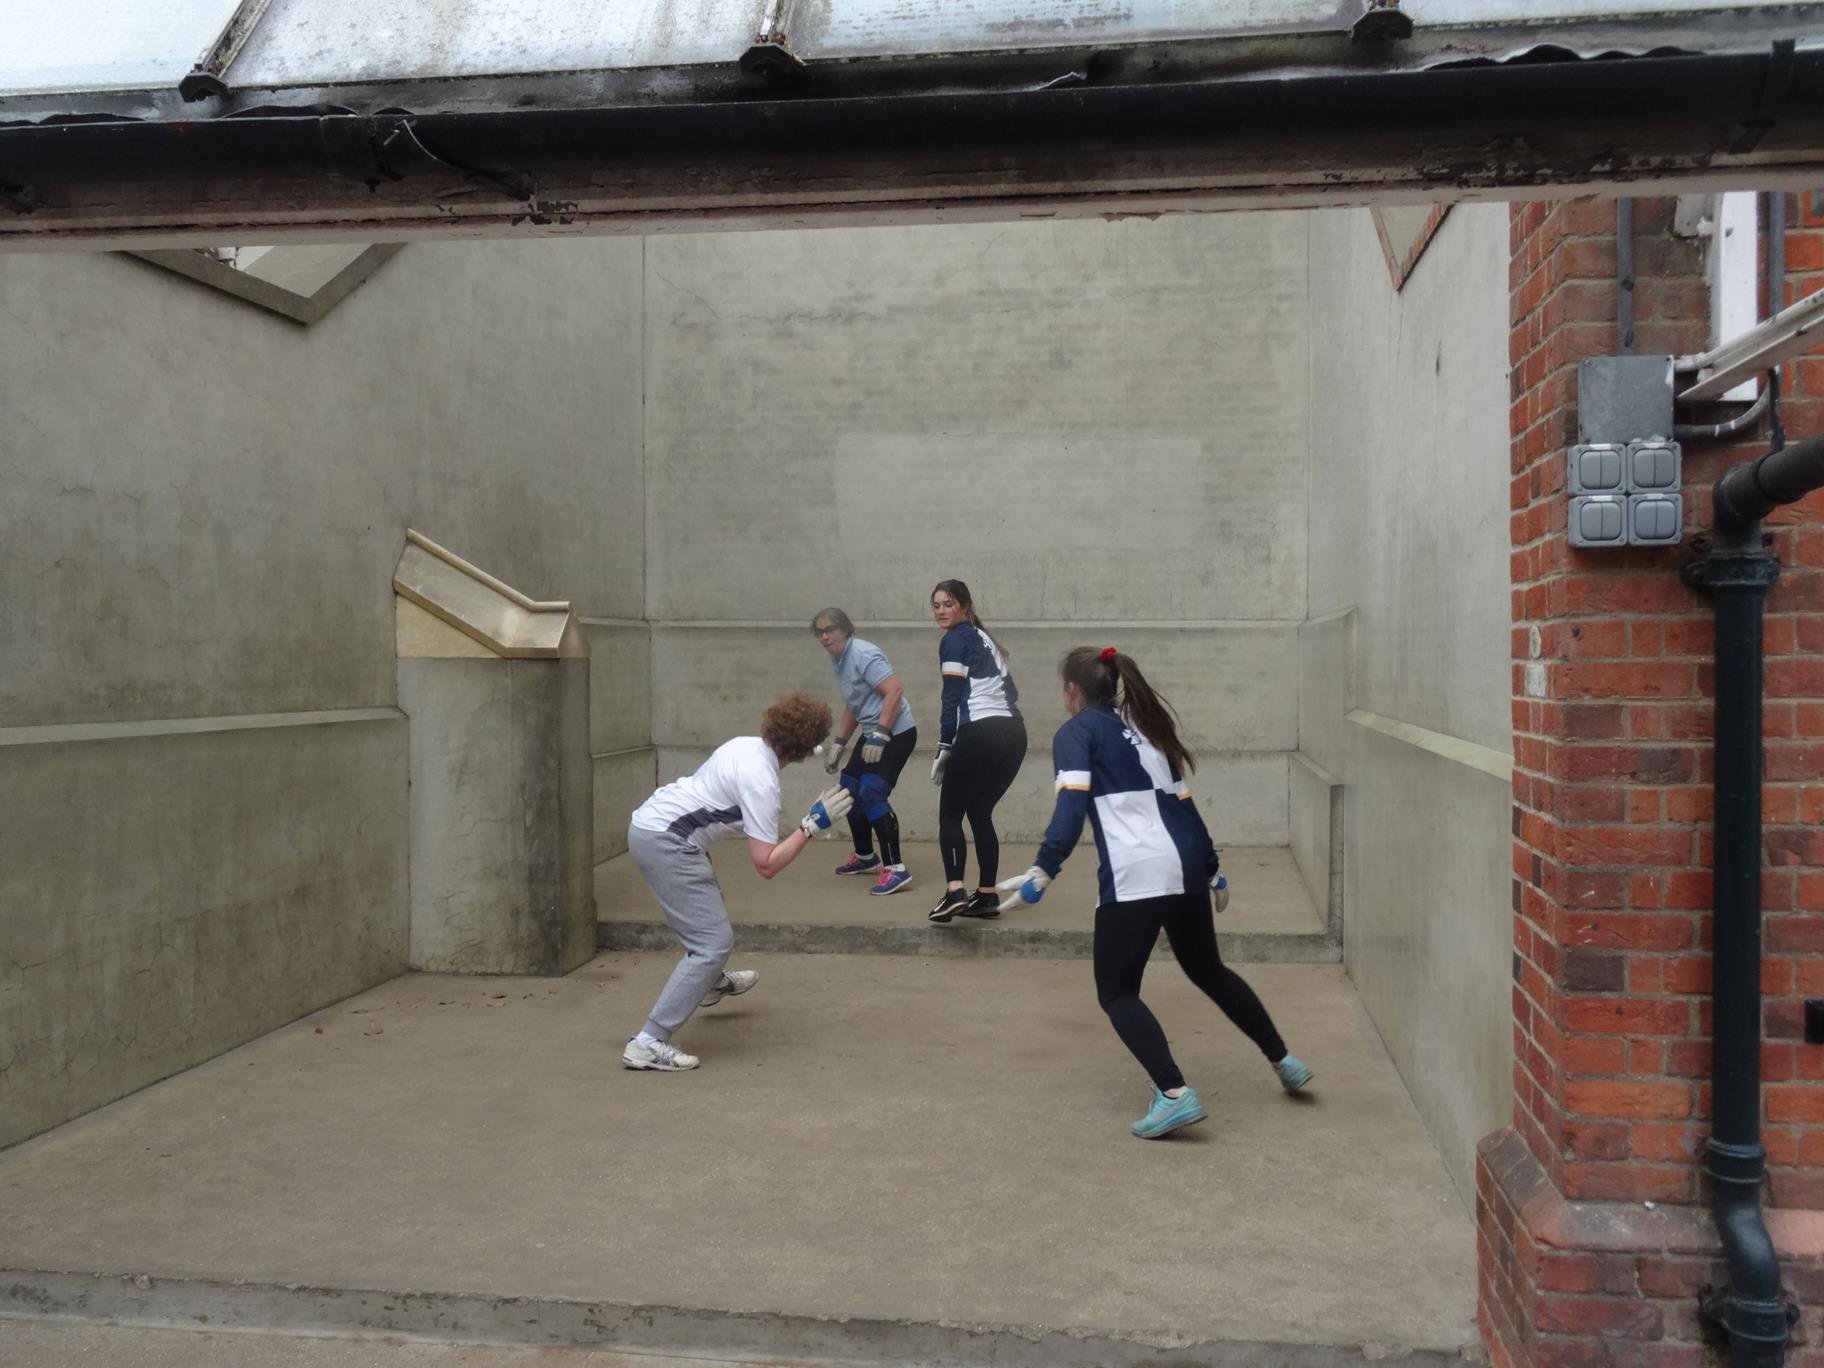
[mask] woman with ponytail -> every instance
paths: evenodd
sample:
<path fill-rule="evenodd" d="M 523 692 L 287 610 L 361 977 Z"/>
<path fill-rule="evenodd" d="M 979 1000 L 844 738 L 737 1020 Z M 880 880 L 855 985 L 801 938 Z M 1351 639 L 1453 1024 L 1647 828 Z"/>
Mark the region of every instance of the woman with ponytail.
<path fill-rule="evenodd" d="M 1014 782 L 1027 750 L 1027 734 L 1017 704 L 1018 693 L 1007 667 L 1005 653 L 977 616 L 968 587 L 961 580 L 947 579 L 935 586 L 930 599 L 934 620 L 944 632 L 939 649 L 943 688 L 939 747 L 930 775 L 940 787 L 939 841 L 947 888 L 928 915 L 932 923 L 948 923 L 956 916 L 997 918 L 1000 900 L 996 889 L 999 849 L 992 811 Z M 962 832 L 965 818 L 975 841 L 980 878 L 973 896 L 964 889 L 967 846 Z"/>
<path fill-rule="evenodd" d="M 1099 1002 L 1121 1039 L 1152 1078 L 1152 1105 L 1129 1129 L 1140 1138 L 1159 1138 L 1207 1117 L 1196 1092 L 1186 1085 L 1160 1025 L 1139 995 L 1145 966 L 1162 928 L 1182 970 L 1260 1048 L 1286 1091 L 1297 1092 L 1310 1082 L 1312 1071 L 1289 1052 L 1252 988 L 1220 960 L 1212 913 L 1220 860 L 1184 781 L 1195 761 L 1178 736 L 1173 710 L 1150 686 L 1132 659 L 1114 648 L 1080 647 L 1061 662 L 1064 699 L 1070 718 L 1055 734 L 1053 749 L 1057 789 L 1055 812 L 1032 869 L 998 885 L 1002 910 L 1037 902 L 1079 840 L 1086 817 L 1093 826 L 1102 856 L 1094 931 L 1094 970 Z"/>

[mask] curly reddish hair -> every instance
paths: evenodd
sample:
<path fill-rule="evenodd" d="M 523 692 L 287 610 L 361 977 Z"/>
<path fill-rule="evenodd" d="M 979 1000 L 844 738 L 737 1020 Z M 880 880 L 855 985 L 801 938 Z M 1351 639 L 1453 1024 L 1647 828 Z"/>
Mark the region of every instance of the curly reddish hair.
<path fill-rule="evenodd" d="M 832 730 L 832 713 L 825 701 L 810 693 L 795 691 L 781 695 L 765 712 L 762 719 L 762 737 L 783 764 L 797 763 L 810 756 L 816 747 Z"/>

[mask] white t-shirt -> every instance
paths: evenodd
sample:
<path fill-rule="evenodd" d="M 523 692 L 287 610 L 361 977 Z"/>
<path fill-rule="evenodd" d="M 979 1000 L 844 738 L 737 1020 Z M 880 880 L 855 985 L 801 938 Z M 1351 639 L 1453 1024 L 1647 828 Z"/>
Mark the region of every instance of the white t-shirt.
<path fill-rule="evenodd" d="M 738 737 L 721 745 L 695 773 L 662 787 L 634 812 L 631 823 L 640 830 L 674 833 L 701 849 L 736 832 L 769 843 L 777 843 L 781 796 L 778 758 L 761 737 Z"/>

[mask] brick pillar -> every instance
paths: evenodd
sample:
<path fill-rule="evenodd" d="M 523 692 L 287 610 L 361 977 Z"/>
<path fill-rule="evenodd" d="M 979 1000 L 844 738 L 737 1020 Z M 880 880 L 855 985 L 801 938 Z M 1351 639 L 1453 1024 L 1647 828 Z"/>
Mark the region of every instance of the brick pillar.
<path fill-rule="evenodd" d="M 1514 205 L 1510 286 L 1514 788 L 1514 1115 L 1512 1127 L 1483 1142 L 1478 1169 L 1480 1321 L 1496 1363 L 1561 1367 L 1705 1364 L 1696 1293 L 1722 1277 L 1700 1171 L 1709 1108 L 1711 608 L 1677 573 L 1709 518 L 1708 488 L 1728 464 L 1766 449 L 1762 431 L 1742 446 L 1686 443 L 1686 544 L 1662 550 L 1576 551 L 1567 544 L 1566 447 L 1576 439 L 1576 363 L 1615 351 L 1615 207 L 1610 200 Z M 1801 1043 L 1802 1000 L 1824 990 L 1824 733 L 1824 498 L 1816 495 L 1770 522 L 1784 574 L 1767 601 L 1765 859 L 1765 1138 L 1772 1172 L 1769 1217 L 1790 1289 L 1806 1310 L 1796 1338 L 1818 1345 L 1824 1290 L 1824 1048 Z M 1672 201 L 1640 201 L 1636 213 L 1636 350 L 1682 354 L 1703 349 L 1708 308 L 1700 248 L 1671 234 Z M 1824 286 L 1824 192 L 1791 198 L 1788 277 L 1791 296 Z M 1794 439 L 1824 430 L 1824 359 L 1787 368 L 1785 422 Z M 1789 1362 L 1824 1368 L 1824 1349 L 1795 1350 Z"/>

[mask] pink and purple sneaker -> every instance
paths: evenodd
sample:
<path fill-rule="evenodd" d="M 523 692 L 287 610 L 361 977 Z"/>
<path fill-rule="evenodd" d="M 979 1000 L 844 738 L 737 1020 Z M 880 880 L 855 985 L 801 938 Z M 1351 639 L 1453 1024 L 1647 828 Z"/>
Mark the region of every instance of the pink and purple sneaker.
<path fill-rule="evenodd" d="M 912 883 L 912 875 L 902 866 L 893 866 L 882 869 L 880 877 L 870 890 L 870 894 L 876 896 L 891 895 Z"/>

